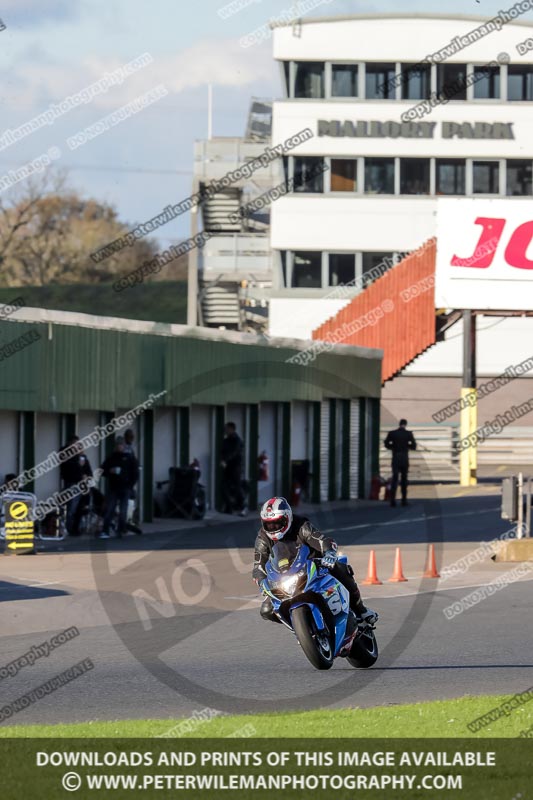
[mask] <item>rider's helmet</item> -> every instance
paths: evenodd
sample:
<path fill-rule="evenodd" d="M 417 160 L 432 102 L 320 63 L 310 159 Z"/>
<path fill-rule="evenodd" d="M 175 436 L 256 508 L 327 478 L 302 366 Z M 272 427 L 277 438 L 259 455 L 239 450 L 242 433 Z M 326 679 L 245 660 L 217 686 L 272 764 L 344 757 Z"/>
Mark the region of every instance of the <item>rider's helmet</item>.
<path fill-rule="evenodd" d="M 291 526 L 293 517 L 292 509 L 287 501 L 284 497 L 273 497 L 263 504 L 260 514 L 263 529 L 270 539 L 275 542 L 282 539 Z"/>

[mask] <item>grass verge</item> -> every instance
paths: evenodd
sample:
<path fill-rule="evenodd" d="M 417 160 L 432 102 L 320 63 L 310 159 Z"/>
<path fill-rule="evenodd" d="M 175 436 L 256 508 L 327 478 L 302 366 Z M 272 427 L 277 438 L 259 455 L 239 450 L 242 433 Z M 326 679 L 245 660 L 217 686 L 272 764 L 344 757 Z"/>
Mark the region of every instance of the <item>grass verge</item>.
<path fill-rule="evenodd" d="M 202 738 L 216 738 L 242 736 L 267 737 L 299 737 L 430 738 L 459 738 L 516 737 L 533 726 L 533 710 L 526 705 L 519 707 L 473 734 L 466 725 L 511 698 L 506 696 L 482 696 L 407 705 L 288 713 L 233 716 L 216 716 L 208 720 L 195 719 L 191 724 L 192 730 L 184 731 L 184 719 L 101 721 L 73 724 L 0 726 L 0 737 L 60 737 L 150 737 L 163 735 Z M 179 725 L 179 730 L 171 731 Z"/>

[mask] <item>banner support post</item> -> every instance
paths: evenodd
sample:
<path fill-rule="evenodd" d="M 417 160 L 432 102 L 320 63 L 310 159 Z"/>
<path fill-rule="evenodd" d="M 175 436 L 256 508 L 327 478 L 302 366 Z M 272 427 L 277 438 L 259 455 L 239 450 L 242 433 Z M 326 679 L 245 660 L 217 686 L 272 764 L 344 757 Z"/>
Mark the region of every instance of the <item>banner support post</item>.
<path fill-rule="evenodd" d="M 477 381 L 476 358 L 476 315 L 472 310 L 463 310 L 463 385 L 461 391 L 460 434 L 461 441 L 477 431 L 477 393 L 476 389 Z M 470 486 L 477 485 L 477 441 L 474 442 L 461 450 L 460 457 L 460 486 Z"/>

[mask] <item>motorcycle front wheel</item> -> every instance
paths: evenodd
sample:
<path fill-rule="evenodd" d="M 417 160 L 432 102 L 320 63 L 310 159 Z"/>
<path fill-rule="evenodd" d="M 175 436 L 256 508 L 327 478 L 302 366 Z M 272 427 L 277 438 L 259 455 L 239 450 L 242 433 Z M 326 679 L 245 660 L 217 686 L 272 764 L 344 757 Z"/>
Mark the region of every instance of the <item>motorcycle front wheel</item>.
<path fill-rule="evenodd" d="M 366 630 L 363 629 L 356 637 L 350 650 L 350 654 L 346 659 L 354 668 L 369 668 L 377 661 L 379 653 L 377 641 L 373 629 L 370 628 Z"/>
<path fill-rule="evenodd" d="M 304 605 L 294 609 L 291 614 L 292 625 L 304 654 L 315 668 L 319 670 L 325 670 L 330 669 L 333 663 L 334 656 L 328 634 L 320 634 L 316 632 L 313 618 L 309 607 Z"/>

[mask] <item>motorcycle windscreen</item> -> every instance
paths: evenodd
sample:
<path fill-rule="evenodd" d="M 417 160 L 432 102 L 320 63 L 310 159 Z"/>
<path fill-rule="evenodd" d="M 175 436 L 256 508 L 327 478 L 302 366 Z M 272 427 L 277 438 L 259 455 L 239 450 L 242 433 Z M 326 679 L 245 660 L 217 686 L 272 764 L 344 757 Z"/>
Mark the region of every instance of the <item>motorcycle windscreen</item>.
<path fill-rule="evenodd" d="M 284 541 L 282 540 L 274 544 L 270 557 L 270 562 L 274 570 L 279 573 L 287 572 L 291 567 L 299 555 L 299 545 L 293 541 Z"/>

